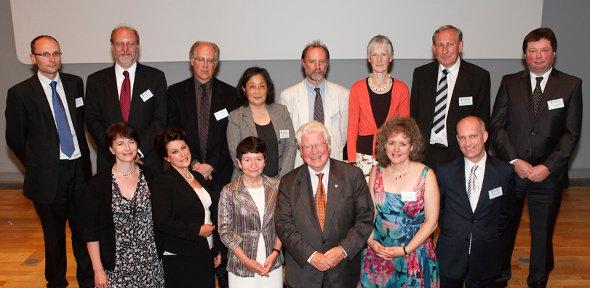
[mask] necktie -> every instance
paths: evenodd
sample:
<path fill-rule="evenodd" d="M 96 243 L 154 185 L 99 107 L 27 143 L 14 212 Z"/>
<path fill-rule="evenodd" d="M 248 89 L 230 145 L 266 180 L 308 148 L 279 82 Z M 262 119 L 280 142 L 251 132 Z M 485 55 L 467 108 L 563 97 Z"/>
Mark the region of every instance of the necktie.
<path fill-rule="evenodd" d="M 475 200 L 475 195 L 477 187 L 477 178 L 475 173 L 478 168 L 478 165 L 474 165 L 471 169 L 468 181 L 468 186 L 467 193 L 468 197 L 472 210 L 476 210 L 475 209 L 477 203 L 473 202 L 478 200 L 476 198 Z"/>
<path fill-rule="evenodd" d="M 320 226 L 323 232 L 324 229 L 326 204 L 327 201 L 326 196 L 326 195 L 322 181 L 323 177 L 323 173 L 319 173 L 315 175 L 319 178 L 319 180 L 318 185 L 315 196 L 315 201 L 316 211 Z"/>
<path fill-rule="evenodd" d="M 324 115 L 322 101 L 320 92 L 320 88 L 314 88 L 314 89 L 316 93 L 315 95 L 314 108 L 314 120 L 324 123 Z"/>
<path fill-rule="evenodd" d="M 129 74 L 128 70 L 123 72 L 124 78 L 121 88 L 120 95 L 120 106 L 123 119 L 126 123 L 128 120 L 130 109 L 130 100 L 131 96 L 130 89 L 130 81 Z"/>
<path fill-rule="evenodd" d="M 447 81 L 447 74 L 450 72 L 446 69 L 443 69 L 443 75 L 439 81 L 437 88 L 437 91 L 435 95 L 435 106 L 432 131 L 437 134 L 445 128 L 446 109 L 447 97 L 447 90 L 448 86 Z"/>
<path fill-rule="evenodd" d="M 206 87 L 206 84 L 201 84 L 200 86 L 202 92 L 199 103 L 198 127 L 199 133 L 199 141 L 202 160 L 205 161 L 208 136 L 210 105 L 209 98 Z"/>
<path fill-rule="evenodd" d="M 536 85 L 534 90 L 532 94 L 533 98 L 533 105 L 535 116 L 538 112 L 538 110 L 542 94 L 541 86 L 540 84 L 543 79 L 543 77 L 536 77 Z"/>
<path fill-rule="evenodd" d="M 60 147 L 62 152 L 69 157 L 73 156 L 74 150 L 74 145 L 72 135 L 68 121 L 66 112 L 64 106 L 56 89 L 57 81 L 51 81 L 50 85 L 52 92 L 52 102 L 57 130 L 60 142 Z"/>

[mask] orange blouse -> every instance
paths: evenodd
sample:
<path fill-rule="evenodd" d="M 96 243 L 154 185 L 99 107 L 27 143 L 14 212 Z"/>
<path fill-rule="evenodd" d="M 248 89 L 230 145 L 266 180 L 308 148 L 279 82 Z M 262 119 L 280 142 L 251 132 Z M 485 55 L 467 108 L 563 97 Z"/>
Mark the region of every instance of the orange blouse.
<path fill-rule="evenodd" d="M 355 162 L 357 150 L 356 144 L 358 136 L 376 135 L 378 131 L 371 106 L 369 96 L 369 89 L 366 83 L 366 77 L 355 82 L 351 87 L 349 96 L 348 131 L 347 135 L 348 161 Z M 391 95 L 391 104 L 387 116 L 387 120 L 397 116 L 405 117 L 409 117 L 410 113 L 410 99 L 408 87 L 403 81 L 394 79 Z M 375 152 L 375 147 L 376 137 L 373 138 L 373 156 Z"/>

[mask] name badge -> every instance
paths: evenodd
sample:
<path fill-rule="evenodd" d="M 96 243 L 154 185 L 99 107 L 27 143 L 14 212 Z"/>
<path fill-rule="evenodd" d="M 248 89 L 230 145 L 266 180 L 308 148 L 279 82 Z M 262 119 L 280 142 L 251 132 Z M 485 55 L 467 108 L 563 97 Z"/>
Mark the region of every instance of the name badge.
<path fill-rule="evenodd" d="M 149 89 L 147 90 L 140 95 L 140 99 L 141 98 L 143 102 L 145 102 L 154 96 L 153 95 L 153 94 Z"/>
<path fill-rule="evenodd" d="M 563 98 L 558 98 L 560 99 L 549 100 L 547 101 L 548 109 L 549 110 L 557 109 L 559 108 L 563 108 L 564 106 Z"/>
<path fill-rule="evenodd" d="M 473 105 L 473 98 L 472 96 L 468 96 L 466 97 L 459 97 L 459 106 L 469 106 Z"/>
<path fill-rule="evenodd" d="M 408 192 L 401 192 L 401 200 L 404 202 L 409 202 L 416 201 L 416 192 L 412 191 Z"/>
<path fill-rule="evenodd" d="M 214 113 L 214 115 L 217 121 L 221 120 L 222 119 L 226 118 L 230 115 L 229 114 L 226 108 L 223 109 L 218 111 Z"/>
<path fill-rule="evenodd" d="M 493 189 L 489 191 L 488 190 L 489 198 L 490 200 L 498 197 L 503 195 L 502 187 L 498 187 Z"/>
<path fill-rule="evenodd" d="M 82 106 L 84 106 L 83 98 L 81 97 L 75 99 L 75 104 L 76 108 L 78 108 Z"/>
<path fill-rule="evenodd" d="M 280 130 L 279 132 L 280 139 L 285 139 L 289 138 L 289 130 Z"/>

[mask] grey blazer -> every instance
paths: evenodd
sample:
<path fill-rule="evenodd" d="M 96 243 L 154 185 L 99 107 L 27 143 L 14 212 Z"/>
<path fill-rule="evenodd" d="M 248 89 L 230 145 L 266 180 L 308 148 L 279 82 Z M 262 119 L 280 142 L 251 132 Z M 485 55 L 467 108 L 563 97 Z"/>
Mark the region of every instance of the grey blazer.
<path fill-rule="evenodd" d="M 297 147 L 293 125 L 287 108 L 283 105 L 272 103 L 267 108 L 278 140 L 279 164 L 278 178 L 293 170 Z M 242 106 L 230 112 L 227 130 L 227 138 L 229 151 L 234 165 L 232 177 L 232 181 L 236 180 L 240 174 L 236 161 L 236 149 L 240 141 L 249 136 L 258 136 L 251 110 L 249 106 Z M 288 131 L 288 135 L 282 135 L 288 137 L 281 138 L 281 131 Z"/>
<path fill-rule="evenodd" d="M 218 210 L 218 223 L 219 227 L 218 231 L 222 241 L 229 248 L 227 270 L 241 277 L 253 277 L 254 273 L 242 263 L 232 251 L 240 247 L 249 258 L 256 259 L 259 238 L 261 234 L 264 239 L 266 253 L 267 257 L 272 253 L 277 237 L 275 232 L 274 213 L 278 191 L 278 180 L 263 175 L 263 180 L 265 199 L 265 210 L 262 221 L 261 221 L 257 207 L 243 183 L 241 175 L 234 181 L 226 185 L 221 192 Z M 283 263 L 283 255 L 281 253 L 276 260 L 271 271 L 280 267 Z"/>

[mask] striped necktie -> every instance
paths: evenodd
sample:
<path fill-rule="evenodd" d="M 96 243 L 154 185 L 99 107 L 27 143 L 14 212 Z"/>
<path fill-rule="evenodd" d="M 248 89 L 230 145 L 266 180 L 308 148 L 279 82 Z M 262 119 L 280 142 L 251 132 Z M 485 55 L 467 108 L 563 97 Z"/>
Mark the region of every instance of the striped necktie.
<path fill-rule="evenodd" d="M 443 75 L 439 81 L 437 88 L 437 91 L 435 95 L 435 105 L 432 131 L 437 134 L 445 128 L 446 109 L 447 99 L 447 91 L 448 87 L 447 80 L 447 74 L 450 72 L 446 69 L 442 70 Z"/>

